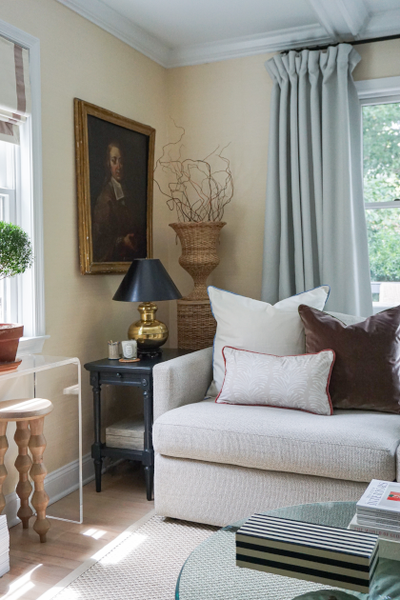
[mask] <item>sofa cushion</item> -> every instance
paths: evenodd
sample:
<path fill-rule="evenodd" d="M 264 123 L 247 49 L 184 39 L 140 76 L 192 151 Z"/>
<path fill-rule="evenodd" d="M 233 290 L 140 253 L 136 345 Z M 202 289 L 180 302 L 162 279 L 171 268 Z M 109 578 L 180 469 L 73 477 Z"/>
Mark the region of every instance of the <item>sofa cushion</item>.
<path fill-rule="evenodd" d="M 396 476 L 396 453 L 400 439 L 400 415 L 361 411 L 335 411 L 334 416 L 324 416 L 272 407 L 254 407 L 217 404 L 211 399 L 184 406 L 165 413 L 155 421 L 153 433 L 154 448 L 156 452 L 167 456 L 248 467 L 252 468 L 320 476 L 346 480 L 368 482 L 372 479 L 394 480 Z"/>

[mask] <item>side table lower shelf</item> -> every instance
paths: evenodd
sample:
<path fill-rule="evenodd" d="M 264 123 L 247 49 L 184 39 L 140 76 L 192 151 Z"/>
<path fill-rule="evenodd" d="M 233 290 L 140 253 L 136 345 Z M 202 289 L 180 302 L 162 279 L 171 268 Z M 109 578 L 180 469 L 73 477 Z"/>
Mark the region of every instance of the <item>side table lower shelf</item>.
<path fill-rule="evenodd" d="M 96 486 L 96 491 L 101 492 L 101 471 L 103 458 L 108 457 L 117 459 L 121 458 L 136 461 L 140 461 L 144 466 L 146 489 L 146 494 L 147 500 L 152 500 L 154 460 L 154 454 L 153 450 L 137 450 L 122 448 L 112 448 L 103 443 L 98 444 L 94 443 L 91 448 L 91 454 L 95 464 Z M 99 474 L 96 469 L 101 469 Z"/>

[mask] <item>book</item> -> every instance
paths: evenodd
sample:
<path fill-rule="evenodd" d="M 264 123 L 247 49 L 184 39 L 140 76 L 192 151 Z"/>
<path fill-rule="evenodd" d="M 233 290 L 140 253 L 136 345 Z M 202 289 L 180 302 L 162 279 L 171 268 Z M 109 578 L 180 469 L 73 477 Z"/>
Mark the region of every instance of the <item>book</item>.
<path fill-rule="evenodd" d="M 374 575 L 378 560 L 378 535 L 327 526 L 313 524 L 259 514 L 254 514 L 236 533 L 236 566 L 254 569 L 291 577 L 368 593 L 370 583 Z"/>
<path fill-rule="evenodd" d="M 387 528 L 395 532 L 400 532 L 400 525 L 397 520 L 388 519 L 377 516 L 377 517 L 359 514 L 357 513 L 358 523 L 361 525 L 374 527 L 381 528 Z"/>
<path fill-rule="evenodd" d="M 379 557 L 387 559 L 400 561 L 400 533 L 373 527 L 360 525 L 356 513 L 348 526 L 348 529 L 367 533 L 371 533 L 379 536 Z"/>
<path fill-rule="evenodd" d="M 400 527 L 400 483 L 394 482 L 390 482 L 379 480 L 372 480 L 368 487 L 361 498 L 356 505 L 356 513 L 361 523 L 361 518 L 370 520 L 372 525 L 372 520 L 382 520 L 378 522 L 384 524 L 385 522 L 394 524 Z"/>
<path fill-rule="evenodd" d="M 348 528 L 352 530 L 359 531 L 367 533 L 371 533 L 383 538 L 392 539 L 400 542 L 400 530 L 398 531 L 392 529 L 388 527 L 375 527 L 371 525 L 366 525 L 360 522 L 360 521 L 356 513 L 351 521 Z"/>

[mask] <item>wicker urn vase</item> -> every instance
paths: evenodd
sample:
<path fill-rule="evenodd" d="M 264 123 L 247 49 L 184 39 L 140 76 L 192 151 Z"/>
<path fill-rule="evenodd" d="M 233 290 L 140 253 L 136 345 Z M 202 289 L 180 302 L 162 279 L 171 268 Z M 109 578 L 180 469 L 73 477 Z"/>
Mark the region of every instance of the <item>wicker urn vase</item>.
<path fill-rule="evenodd" d="M 226 223 L 218 221 L 206 221 L 204 222 L 181 222 L 169 224 L 171 228 L 175 231 L 181 242 L 182 253 L 178 263 L 192 276 L 194 283 L 194 288 L 190 294 L 177 301 L 178 309 L 178 347 L 184 349 L 201 349 L 212 345 L 216 327 L 216 323 L 212 314 L 207 293 L 207 278 L 218 265 L 220 261 L 217 251 L 221 230 Z"/>
<path fill-rule="evenodd" d="M 221 222 L 207 221 L 203 222 L 173 223 L 169 225 L 176 233 L 180 239 L 182 250 L 182 254 L 179 260 L 180 265 L 192 276 L 194 283 L 194 288 L 190 294 L 183 299 L 187 300 L 201 300 L 208 299 L 207 290 L 207 278 L 218 265 L 220 261 L 217 252 L 217 247 L 219 240 L 221 228 L 227 223 Z"/>

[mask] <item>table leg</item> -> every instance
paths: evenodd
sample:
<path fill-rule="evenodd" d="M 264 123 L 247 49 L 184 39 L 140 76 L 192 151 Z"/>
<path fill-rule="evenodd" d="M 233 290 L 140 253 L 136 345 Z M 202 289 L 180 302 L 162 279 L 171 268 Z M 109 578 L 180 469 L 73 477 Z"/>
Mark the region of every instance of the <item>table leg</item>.
<path fill-rule="evenodd" d="M 144 424 L 145 428 L 144 443 L 144 456 L 143 460 L 145 476 L 146 490 L 146 496 L 149 501 L 153 499 L 154 460 L 154 454 L 152 440 L 153 410 L 153 397 L 151 380 L 147 379 L 143 379 L 142 384 L 143 388 L 144 410 Z"/>
<path fill-rule="evenodd" d="M 153 499 L 153 488 L 154 470 L 154 466 L 145 466 L 144 469 L 145 474 L 146 492 L 146 497 L 149 502 Z"/>
<path fill-rule="evenodd" d="M 45 491 L 44 486 L 44 480 L 47 474 L 46 468 L 43 462 L 43 454 L 46 447 L 46 440 L 43 434 L 44 417 L 30 421 L 31 437 L 30 435 L 29 446 L 33 459 L 33 464 L 30 471 L 30 475 L 34 483 L 34 493 L 31 502 L 37 513 L 37 517 L 33 528 L 40 537 L 40 542 L 46 542 L 46 535 L 51 526 L 46 516 L 46 509 L 49 501 L 49 497 Z"/>
<path fill-rule="evenodd" d="M 93 392 L 94 420 L 94 437 L 95 441 L 92 447 L 92 457 L 94 461 L 96 493 L 101 491 L 102 457 L 101 452 L 101 386 L 99 383 L 99 378 L 98 373 L 92 373 L 91 381 Z"/>
<path fill-rule="evenodd" d="M 29 504 L 29 500 L 32 490 L 32 486 L 29 480 L 29 472 L 32 466 L 32 461 L 28 453 L 28 445 L 30 440 L 31 432 L 28 421 L 20 421 L 16 423 L 16 429 L 14 439 L 19 449 L 19 453 L 14 463 L 16 468 L 19 473 L 19 481 L 16 488 L 16 492 L 20 500 L 20 507 L 17 514 L 23 524 L 23 528 L 26 529 L 29 527 L 29 520 L 33 514 L 33 512 Z"/>
<path fill-rule="evenodd" d="M 4 464 L 4 457 L 6 452 L 8 448 L 8 443 L 6 435 L 7 425 L 7 421 L 2 421 L 0 424 L 0 513 L 2 512 L 6 504 L 5 496 L 2 491 L 3 483 L 6 478 L 7 474 L 7 470 Z"/>

